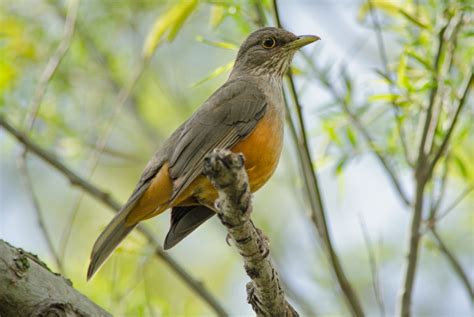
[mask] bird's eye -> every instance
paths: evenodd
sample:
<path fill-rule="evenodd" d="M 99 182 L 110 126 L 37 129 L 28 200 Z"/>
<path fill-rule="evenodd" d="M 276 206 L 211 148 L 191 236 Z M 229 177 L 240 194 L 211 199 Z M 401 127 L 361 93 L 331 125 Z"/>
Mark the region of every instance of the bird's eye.
<path fill-rule="evenodd" d="M 262 45 L 265 49 L 269 49 L 275 47 L 276 43 L 276 40 L 272 37 L 268 37 L 270 38 L 267 38 L 262 41 Z"/>

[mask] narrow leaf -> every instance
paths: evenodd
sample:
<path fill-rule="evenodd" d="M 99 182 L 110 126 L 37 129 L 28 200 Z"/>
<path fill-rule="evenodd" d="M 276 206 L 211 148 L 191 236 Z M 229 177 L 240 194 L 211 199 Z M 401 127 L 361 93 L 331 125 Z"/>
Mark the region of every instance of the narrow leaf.
<path fill-rule="evenodd" d="M 143 58 L 150 58 L 158 46 L 166 36 L 168 41 L 172 41 L 183 25 L 185 21 L 196 8 L 199 0 L 180 0 L 180 1 L 163 14 L 156 19 L 154 24 L 145 41 L 143 49 Z"/>
<path fill-rule="evenodd" d="M 223 73 L 232 69 L 234 63 L 233 61 L 225 65 L 219 67 L 209 74 L 209 75 L 202 79 L 196 82 L 191 85 L 193 87 L 195 87 L 220 75 Z"/>
<path fill-rule="evenodd" d="M 234 50 L 234 51 L 238 49 L 238 46 L 232 43 L 220 41 L 213 41 L 206 39 L 202 36 L 196 36 L 196 41 L 212 46 L 230 50 Z"/>

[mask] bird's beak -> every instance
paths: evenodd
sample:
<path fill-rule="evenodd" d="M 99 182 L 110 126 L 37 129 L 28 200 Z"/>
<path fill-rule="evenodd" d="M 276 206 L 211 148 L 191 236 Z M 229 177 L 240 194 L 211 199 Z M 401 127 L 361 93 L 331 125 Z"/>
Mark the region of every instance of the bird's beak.
<path fill-rule="evenodd" d="M 290 49 L 298 49 L 309 44 L 314 42 L 320 40 L 320 38 L 319 36 L 311 35 L 301 35 L 297 37 L 297 39 L 287 44 L 287 47 Z"/>

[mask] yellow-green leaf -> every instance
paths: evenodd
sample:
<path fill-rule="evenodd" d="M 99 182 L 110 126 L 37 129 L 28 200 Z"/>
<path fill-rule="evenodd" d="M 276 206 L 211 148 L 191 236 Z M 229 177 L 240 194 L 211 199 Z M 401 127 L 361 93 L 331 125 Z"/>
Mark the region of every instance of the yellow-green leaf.
<path fill-rule="evenodd" d="M 400 3 L 393 1 L 376 0 L 376 1 L 373 0 L 369 2 L 365 1 L 363 5 L 360 7 L 359 12 L 357 17 L 359 21 L 363 21 L 372 8 L 374 9 L 378 9 L 383 11 L 389 15 L 394 15 L 398 13 L 400 9 Z"/>
<path fill-rule="evenodd" d="M 434 69 L 433 68 L 428 59 L 418 54 L 414 49 L 410 48 L 409 48 L 405 51 L 406 53 L 406 54 L 414 59 L 424 66 L 426 69 L 430 70 Z"/>
<path fill-rule="evenodd" d="M 303 70 L 295 66 L 290 66 L 291 70 L 291 74 L 297 76 L 303 74 Z"/>
<path fill-rule="evenodd" d="M 363 5 L 360 7 L 359 12 L 357 17 L 359 21 L 363 21 L 367 16 L 371 9 L 377 9 L 385 13 L 390 16 L 400 15 L 404 17 L 405 19 L 421 28 L 429 30 L 432 28 L 428 18 L 426 17 L 426 13 L 419 6 L 417 10 L 414 5 L 395 1 L 379 0 L 372 0 L 370 1 L 365 1 Z"/>
<path fill-rule="evenodd" d="M 371 102 L 379 102 L 377 101 L 390 102 L 397 101 L 400 96 L 400 95 L 388 93 L 386 94 L 379 94 L 373 95 L 368 97 L 368 101 Z"/>
<path fill-rule="evenodd" d="M 196 8 L 198 4 L 199 0 L 180 0 L 180 1 L 163 14 L 157 18 L 153 26 L 146 39 L 143 49 L 143 54 L 144 58 L 150 58 L 165 36 L 168 41 L 172 41 L 183 25 L 185 21 Z"/>
<path fill-rule="evenodd" d="M 216 47 L 217 47 L 230 50 L 237 50 L 238 48 L 238 46 L 232 43 L 220 41 L 213 41 L 206 39 L 202 36 L 196 36 L 196 41 L 206 44 Z"/>
<path fill-rule="evenodd" d="M 210 16 L 210 21 L 209 21 L 212 28 L 214 28 L 221 24 L 224 19 L 226 10 L 223 6 L 219 5 L 214 5 L 213 7 L 212 5 Z"/>
<path fill-rule="evenodd" d="M 196 82 L 191 85 L 193 87 L 195 87 L 201 84 L 218 76 L 223 73 L 232 69 L 234 63 L 233 61 L 225 65 L 219 67 L 209 74 L 209 75 L 202 79 Z"/>
<path fill-rule="evenodd" d="M 408 88 L 409 85 L 407 76 L 406 75 L 407 61 L 407 57 L 405 51 L 400 58 L 399 64 L 397 68 L 397 85 L 404 88 Z"/>

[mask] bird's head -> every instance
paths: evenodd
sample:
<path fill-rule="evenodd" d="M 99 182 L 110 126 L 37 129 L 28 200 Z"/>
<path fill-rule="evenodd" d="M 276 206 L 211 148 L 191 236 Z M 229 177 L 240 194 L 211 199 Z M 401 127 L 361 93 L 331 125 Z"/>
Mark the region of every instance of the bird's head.
<path fill-rule="evenodd" d="M 291 62 L 295 52 L 300 48 L 304 46 L 320 39 L 318 36 L 310 35 L 304 35 L 298 36 L 292 33 L 282 29 L 273 27 L 267 27 L 258 30 L 249 35 L 240 48 L 234 66 L 233 73 L 238 72 L 254 75 L 270 75 L 282 77 L 286 72 Z"/>

